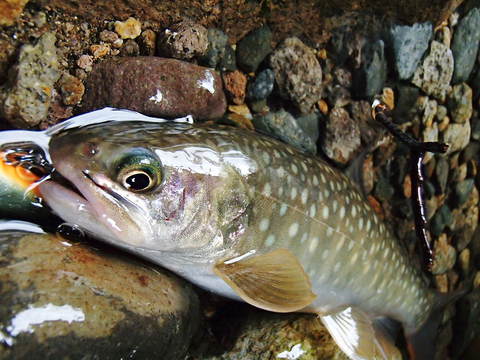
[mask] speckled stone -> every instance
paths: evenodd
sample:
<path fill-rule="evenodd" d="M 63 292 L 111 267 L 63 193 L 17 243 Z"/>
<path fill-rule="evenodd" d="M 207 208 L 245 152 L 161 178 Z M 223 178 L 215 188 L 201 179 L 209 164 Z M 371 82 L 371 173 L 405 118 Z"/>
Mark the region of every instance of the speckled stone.
<path fill-rule="evenodd" d="M 216 68 L 220 61 L 223 57 L 225 53 L 225 49 L 228 43 L 228 37 L 222 30 L 214 28 L 210 28 L 207 32 L 208 44 L 207 50 L 205 54 L 200 58 L 201 63 L 209 67 Z"/>
<path fill-rule="evenodd" d="M 387 65 L 383 40 L 367 41 L 361 52 L 362 56 L 361 64 L 360 68 L 353 73 L 353 91 L 354 95 L 361 98 L 365 97 L 370 98 L 377 94 L 382 92 L 387 76 Z"/>
<path fill-rule="evenodd" d="M 275 75 L 271 69 L 265 69 L 257 74 L 253 81 L 249 83 L 248 88 L 247 95 L 249 99 L 255 100 L 259 100 L 266 99 L 270 94 L 273 91 L 275 79 Z"/>
<path fill-rule="evenodd" d="M 435 241 L 434 250 L 435 255 L 434 262 L 432 269 L 432 273 L 435 275 L 440 275 L 445 273 L 449 270 L 452 269 L 455 264 L 456 260 L 456 253 L 455 248 L 450 245 L 447 241 L 446 235 L 441 235 L 437 241 Z"/>
<path fill-rule="evenodd" d="M 473 110 L 472 103 L 472 90 L 466 83 L 463 83 L 453 86 L 452 91 L 448 97 L 448 106 L 451 115 L 451 119 L 456 123 L 464 123 L 471 118 Z"/>
<path fill-rule="evenodd" d="M 190 21 L 184 21 L 173 25 L 158 36 L 157 43 L 157 51 L 161 56 L 170 57 L 178 59 L 188 60 L 197 57 L 202 56 L 207 52 L 208 44 L 208 36 L 207 29 L 201 25 Z"/>
<path fill-rule="evenodd" d="M 470 138 L 471 130 L 470 123 L 471 122 L 467 121 L 462 124 L 450 123 L 447 128 L 444 132 L 442 141 L 450 145 L 447 153 L 451 153 L 462 150 L 468 145 Z"/>
<path fill-rule="evenodd" d="M 198 300 L 192 289 L 183 281 L 159 268 L 139 261 L 98 244 L 94 248 L 82 243 L 74 243 L 53 235 L 28 235 L 20 233 L 2 232 L 0 236 L 0 294 L 2 301 L 0 312 L 0 343 L 3 343 L 0 357 L 7 359 L 44 359 L 65 358 L 92 359 L 151 358 L 176 359 L 184 357 L 200 322 L 200 313 Z"/>
<path fill-rule="evenodd" d="M 85 82 L 86 90 L 83 101 L 83 111 L 89 111 L 107 106 L 129 109 L 153 116 L 166 117 L 178 117 L 190 114 L 196 119 L 212 119 L 221 117 L 226 111 L 226 101 L 220 76 L 214 70 L 174 59 L 168 59 L 156 57 L 126 57 L 106 60 L 96 65 Z"/>

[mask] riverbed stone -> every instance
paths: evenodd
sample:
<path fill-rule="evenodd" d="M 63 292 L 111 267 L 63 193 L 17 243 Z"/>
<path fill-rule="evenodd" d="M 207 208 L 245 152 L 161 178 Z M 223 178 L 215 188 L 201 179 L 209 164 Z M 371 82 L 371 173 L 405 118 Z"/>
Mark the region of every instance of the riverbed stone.
<path fill-rule="evenodd" d="M 452 91 L 449 95 L 448 100 L 448 105 L 453 122 L 458 123 L 464 123 L 471 118 L 473 110 L 472 103 L 472 90 L 466 83 L 463 83 L 453 86 Z"/>
<path fill-rule="evenodd" d="M 433 25 L 429 22 L 417 23 L 410 26 L 408 25 L 393 25 L 389 31 L 391 47 L 393 54 L 395 68 L 399 78 L 403 80 L 409 79 L 413 74 L 416 69 L 429 45 L 433 32 Z"/>
<path fill-rule="evenodd" d="M 443 102 L 449 89 L 449 85 L 453 75 L 454 63 L 452 52 L 447 46 L 437 41 L 432 41 L 429 54 L 424 59 L 421 65 L 416 70 L 412 79 L 412 83 L 420 88 L 429 95 L 433 96 Z"/>
<path fill-rule="evenodd" d="M 211 28 L 207 30 L 208 45 L 207 50 L 204 55 L 200 57 L 201 63 L 207 66 L 212 68 L 216 68 L 220 61 L 224 56 L 226 47 L 228 43 L 228 37 L 222 30 L 215 28 Z"/>
<path fill-rule="evenodd" d="M 435 240 L 434 249 L 434 255 L 435 253 L 434 262 L 432 268 L 432 273 L 435 275 L 440 275 L 445 273 L 449 270 L 452 269 L 455 264 L 457 255 L 454 247 L 449 244 L 447 240 L 447 236 L 443 233 L 436 242 Z"/>
<path fill-rule="evenodd" d="M 54 86 L 60 75 L 57 51 L 55 44 L 56 38 L 54 33 L 48 32 L 43 34 L 35 45 L 23 45 L 20 51 L 18 62 L 12 70 L 10 77 L 11 81 L 5 90 L 5 97 L 3 102 L 3 106 L 0 106 L 0 114 L 15 127 L 32 127 L 38 125 L 41 121 L 46 120 L 52 99 Z"/>
<path fill-rule="evenodd" d="M 198 328 L 201 318 L 198 299 L 191 287 L 175 276 L 157 267 L 126 256 L 115 250 L 96 243 L 93 247 L 84 243 L 70 241 L 54 235 L 29 234 L 14 232 L 1 232 L 0 237 L 0 294 L 2 301 L 0 312 L 0 357 L 14 359 L 77 358 L 89 359 L 150 358 L 176 359 L 184 357 L 192 339 Z"/>
<path fill-rule="evenodd" d="M 462 150 L 469 144 L 471 131 L 470 121 L 466 121 L 465 123 L 461 124 L 454 123 L 450 123 L 446 129 L 443 133 L 443 142 L 447 143 L 449 146 L 447 153 L 451 153 Z"/>
<path fill-rule="evenodd" d="M 362 56 L 361 65 L 359 69 L 353 73 L 353 88 L 354 94 L 358 97 L 363 98 L 365 97 L 370 98 L 377 94 L 381 93 L 387 77 L 387 64 L 384 49 L 384 44 L 383 40 L 367 41 L 362 50 Z"/>
<path fill-rule="evenodd" d="M 190 115 L 197 119 L 212 119 L 221 117 L 226 109 L 226 101 L 222 86 L 222 80 L 215 70 L 199 66 L 178 60 L 155 57 L 125 57 L 106 60 L 96 65 L 85 82 L 86 91 L 83 100 L 83 111 L 89 111 L 109 106 L 134 110 L 147 115 L 163 117 L 176 117 Z"/>
<path fill-rule="evenodd" d="M 473 189 L 474 185 L 474 179 L 466 179 L 456 184 L 454 188 L 454 196 L 455 194 L 454 200 L 456 205 L 459 206 L 463 205 L 466 202 L 470 195 Z"/>
<path fill-rule="evenodd" d="M 469 11 L 467 15 L 461 19 L 455 30 L 452 46 L 452 51 L 455 62 L 453 78 L 453 82 L 456 83 L 468 80 L 473 69 L 477 56 L 480 39 L 480 9 L 476 7 Z"/>
<path fill-rule="evenodd" d="M 157 43 L 157 50 L 161 56 L 170 57 L 178 59 L 186 60 L 202 56 L 207 52 L 208 44 L 209 46 L 207 29 L 201 25 L 187 20 L 173 25 L 165 30 L 158 36 Z"/>
<path fill-rule="evenodd" d="M 251 72 L 255 72 L 260 64 L 272 50 L 272 33 L 268 26 L 265 25 L 249 33 L 237 43 L 236 56 L 237 63 L 240 68 L 248 73 Z"/>
<path fill-rule="evenodd" d="M 273 90 L 275 81 L 275 76 L 272 70 L 268 68 L 258 73 L 254 80 L 249 83 L 247 93 L 247 98 L 254 100 L 259 100 L 266 99 L 270 95 Z"/>

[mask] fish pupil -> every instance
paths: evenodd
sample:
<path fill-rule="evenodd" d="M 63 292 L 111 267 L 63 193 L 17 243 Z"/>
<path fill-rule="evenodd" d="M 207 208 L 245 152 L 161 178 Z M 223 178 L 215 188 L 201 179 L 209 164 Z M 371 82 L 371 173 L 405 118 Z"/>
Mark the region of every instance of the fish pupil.
<path fill-rule="evenodd" d="M 133 190 L 142 190 L 148 188 L 150 185 L 151 180 L 149 176 L 147 174 L 143 173 L 136 173 L 129 176 L 125 179 L 125 181 L 129 188 Z"/>

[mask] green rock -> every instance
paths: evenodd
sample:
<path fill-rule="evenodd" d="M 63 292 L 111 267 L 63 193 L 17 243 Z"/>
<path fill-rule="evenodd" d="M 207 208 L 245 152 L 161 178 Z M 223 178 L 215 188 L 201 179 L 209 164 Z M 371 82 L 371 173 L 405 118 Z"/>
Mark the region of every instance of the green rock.
<path fill-rule="evenodd" d="M 248 73 L 249 72 L 255 72 L 260 64 L 272 50 L 271 42 L 272 40 L 272 33 L 268 26 L 265 25 L 260 28 L 253 31 L 248 34 L 237 44 L 236 55 L 237 62 L 240 68 Z"/>

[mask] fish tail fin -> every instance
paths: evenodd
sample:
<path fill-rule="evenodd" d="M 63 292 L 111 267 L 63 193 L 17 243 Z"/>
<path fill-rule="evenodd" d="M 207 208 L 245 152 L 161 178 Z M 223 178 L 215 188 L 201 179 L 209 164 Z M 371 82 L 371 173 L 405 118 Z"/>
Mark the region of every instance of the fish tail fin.
<path fill-rule="evenodd" d="M 440 326 L 445 308 L 449 305 L 452 304 L 468 292 L 468 288 L 459 288 L 453 292 L 444 294 L 437 292 L 433 294 L 435 300 L 433 308 L 428 318 L 419 328 L 412 330 L 405 329 L 405 337 L 407 344 L 407 349 L 412 360 L 421 360 L 434 359 L 435 357 L 436 341 L 438 330 Z"/>
<path fill-rule="evenodd" d="M 374 320 L 361 310 L 353 307 L 350 307 L 339 312 L 328 315 L 320 315 L 320 319 L 326 327 L 341 350 L 349 357 L 354 360 L 368 360 L 372 359 L 395 360 L 401 360 L 402 356 L 400 350 L 395 346 L 394 339 L 393 330 L 391 326 L 385 326 L 384 319 L 378 319 Z"/>

